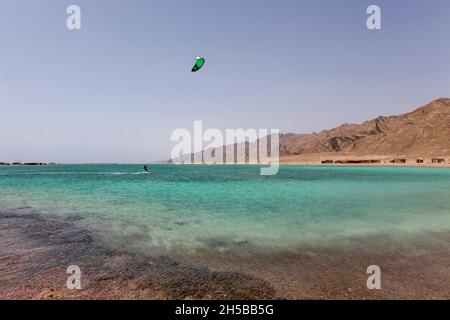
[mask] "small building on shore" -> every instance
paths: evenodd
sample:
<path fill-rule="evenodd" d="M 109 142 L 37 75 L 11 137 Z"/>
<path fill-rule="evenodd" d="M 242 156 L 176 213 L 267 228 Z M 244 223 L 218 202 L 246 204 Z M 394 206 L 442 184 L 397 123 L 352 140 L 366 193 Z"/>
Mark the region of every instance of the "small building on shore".
<path fill-rule="evenodd" d="M 431 161 L 433 164 L 443 164 L 445 163 L 445 159 L 439 158 L 432 158 Z"/>
<path fill-rule="evenodd" d="M 418 158 L 417 160 L 416 158 L 416 163 L 422 164 L 423 162 L 424 164 L 424 160 L 422 158 Z"/>
<path fill-rule="evenodd" d="M 338 160 L 333 163 L 340 164 L 376 164 L 381 162 L 380 160 L 364 159 L 360 160 Z"/>
<path fill-rule="evenodd" d="M 402 164 L 406 163 L 406 159 L 400 158 L 396 158 L 398 159 L 394 159 L 390 161 L 391 163 L 398 164 Z"/>

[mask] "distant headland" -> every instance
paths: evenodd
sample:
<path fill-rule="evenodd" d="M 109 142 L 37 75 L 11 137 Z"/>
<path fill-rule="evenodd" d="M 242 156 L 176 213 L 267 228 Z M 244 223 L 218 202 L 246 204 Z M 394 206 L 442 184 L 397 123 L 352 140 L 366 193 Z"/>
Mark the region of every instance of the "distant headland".
<path fill-rule="evenodd" d="M 0 162 L 0 166 L 46 166 L 59 165 L 56 163 L 51 163 L 33 162 L 22 163 L 20 162 L 15 162 L 9 163 L 11 162 Z"/>

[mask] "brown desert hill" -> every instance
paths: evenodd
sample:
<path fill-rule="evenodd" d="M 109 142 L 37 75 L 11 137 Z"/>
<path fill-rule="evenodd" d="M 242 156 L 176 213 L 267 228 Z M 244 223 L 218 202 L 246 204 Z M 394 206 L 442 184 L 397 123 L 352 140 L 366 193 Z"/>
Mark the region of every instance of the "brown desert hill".
<path fill-rule="evenodd" d="M 443 158 L 447 164 L 450 160 L 450 98 L 440 98 L 409 113 L 395 116 L 380 116 L 375 119 L 367 121 L 361 124 L 344 124 L 333 129 L 310 134 L 297 134 L 289 133 L 280 135 L 280 163 L 319 163 L 324 160 L 341 161 L 348 161 L 373 160 L 383 162 L 398 158 L 407 159 L 407 163 L 421 158 L 428 162 L 433 158 Z M 227 148 L 223 146 L 224 161 Z M 267 143 L 267 137 L 262 139 L 261 143 Z M 214 154 L 217 150 L 204 150 Z M 246 151 L 248 159 L 248 143 L 246 143 Z M 193 160 L 194 155 L 190 155 Z"/>
<path fill-rule="evenodd" d="M 284 156 L 331 153 L 338 155 L 370 156 L 374 155 L 387 156 L 420 156 L 424 157 L 439 156 L 445 156 L 450 154 L 450 99 L 442 98 L 432 102 L 409 113 L 401 115 L 385 117 L 381 116 L 375 119 L 367 121 L 361 124 L 345 124 L 333 129 L 307 135 L 288 134 L 280 136 L 280 156 Z"/>

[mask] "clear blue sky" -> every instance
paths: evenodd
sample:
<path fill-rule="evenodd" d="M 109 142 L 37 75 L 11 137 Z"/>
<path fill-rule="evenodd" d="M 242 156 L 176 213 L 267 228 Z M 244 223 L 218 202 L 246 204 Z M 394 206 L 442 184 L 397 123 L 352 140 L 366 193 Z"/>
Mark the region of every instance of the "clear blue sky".
<path fill-rule="evenodd" d="M 305 133 L 331 128 L 345 122 L 360 122 L 377 116 L 403 113 L 441 96 L 450 96 L 450 0 L 371 1 L 359 0 L 336 1 L 214 0 L 136 0 L 132 1 L 80 0 L 67 1 L 57 0 L 3 0 L 0 5 L 0 161 L 115 162 L 132 162 L 141 163 L 170 158 L 171 147 L 170 134 L 178 127 L 192 128 L 194 120 L 203 120 L 206 127 L 225 128 L 278 128 L 283 132 Z M 366 9 L 369 4 L 378 4 L 382 10 L 382 31 L 369 31 L 366 27 Z M 66 7 L 75 3 L 82 8 L 82 31 L 66 30 Z M 193 74 L 189 71 L 197 54 L 206 57 L 207 63 L 201 72 Z"/>

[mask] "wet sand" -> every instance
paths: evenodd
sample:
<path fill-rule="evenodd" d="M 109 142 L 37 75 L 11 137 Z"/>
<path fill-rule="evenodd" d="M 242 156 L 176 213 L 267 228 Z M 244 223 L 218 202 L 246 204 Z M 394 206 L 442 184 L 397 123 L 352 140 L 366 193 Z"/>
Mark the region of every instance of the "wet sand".
<path fill-rule="evenodd" d="M 192 256 L 157 256 L 114 250 L 97 242 L 92 234 L 76 225 L 79 215 L 63 221 L 44 217 L 36 213 L 0 213 L 0 299 L 450 299 L 450 235 L 442 233 L 417 237 L 413 235 L 403 241 L 394 240 L 385 235 L 361 239 L 348 239 L 345 248 L 337 245 L 315 246 L 303 246 L 294 252 L 274 253 L 256 252 L 242 243 L 241 247 L 226 251 L 217 251 L 218 243 L 211 243 L 211 249 Z M 82 290 L 70 290 L 66 288 L 66 268 L 70 265 L 79 265 L 82 271 Z M 382 273 L 382 290 L 368 290 L 366 286 L 366 268 L 373 264 L 380 266 Z"/>

